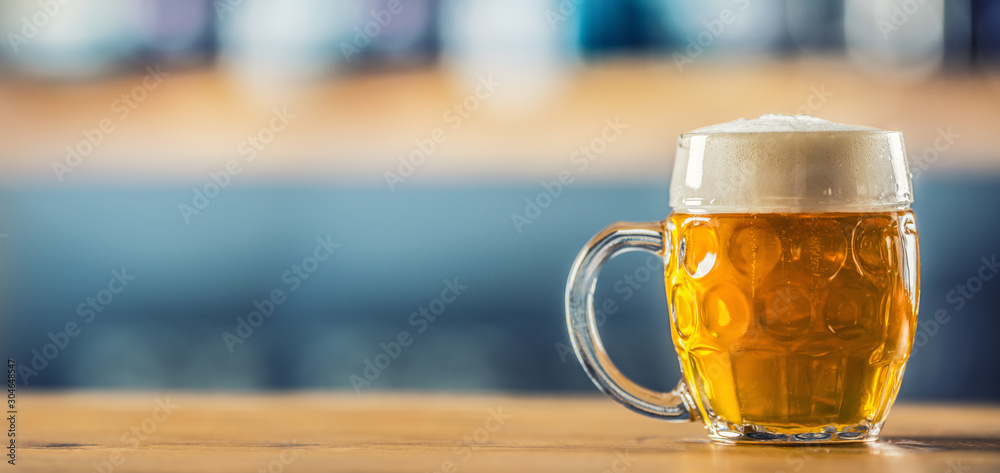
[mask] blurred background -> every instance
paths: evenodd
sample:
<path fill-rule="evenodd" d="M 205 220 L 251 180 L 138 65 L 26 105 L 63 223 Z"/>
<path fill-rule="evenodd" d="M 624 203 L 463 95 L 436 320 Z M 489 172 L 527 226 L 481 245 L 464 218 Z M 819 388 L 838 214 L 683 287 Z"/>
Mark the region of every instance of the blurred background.
<path fill-rule="evenodd" d="M 564 283 L 574 256 L 590 236 L 611 222 L 660 220 L 668 214 L 668 183 L 677 135 L 701 126 L 770 113 L 799 113 L 904 132 L 914 178 L 922 257 L 921 332 L 901 390 L 901 399 L 999 400 L 1000 279 L 980 270 L 999 251 L 1000 205 L 1000 1 L 982 0 L 390 0 L 21 0 L 0 5 L 0 355 L 19 360 L 22 384 L 32 387 L 259 389 L 300 388 L 561 391 L 596 392 L 569 350 L 562 310 Z M 596 298 L 606 309 L 602 330 L 608 350 L 624 372 L 652 388 L 670 388 L 680 376 L 670 343 L 662 275 L 645 255 L 628 254 L 614 260 L 605 270 Z M 939 308 L 951 318 L 930 324 Z M 572 184 L 554 184 L 562 173 Z"/>

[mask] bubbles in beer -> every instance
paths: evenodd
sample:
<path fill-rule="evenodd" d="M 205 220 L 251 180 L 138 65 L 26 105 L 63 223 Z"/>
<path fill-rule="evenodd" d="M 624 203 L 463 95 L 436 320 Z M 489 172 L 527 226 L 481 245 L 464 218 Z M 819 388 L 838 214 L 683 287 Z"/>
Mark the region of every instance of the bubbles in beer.
<path fill-rule="evenodd" d="M 879 311 L 881 303 L 881 296 L 872 283 L 860 277 L 852 276 L 839 278 L 832 283 L 827 292 L 823 312 L 829 330 L 839 338 L 846 340 L 857 339 L 865 335 L 869 330 L 876 329 L 880 322 Z"/>
<path fill-rule="evenodd" d="M 917 239 L 916 223 L 913 214 L 907 214 L 901 223 L 903 230 L 902 241 L 904 262 L 903 266 L 904 270 L 903 276 L 906 290 L 912 304 L 916 305 L 919 288 L 919 281 L 918 262 L 919 256 L 917 250 L 918 246 Z"/>
<path fill-rule="evenodd" d="M 802 286 L 790 283 L 783 283 L 764 290 L 758 297 L 756 310 L 761 328 L 765 331 L 781 339 L 790 339 L 803 334 L 811 327 L 812 323 L 810 295 Z"/>
<path fill-rule="evenodd" d="M 790 246 L 791 258 L 806 271 L 814 276 L 826 278 L 832 277 L 841 269 L 847 253 L 847 240 L 843 228 L 833 222 L 814 221 L 804 221 L 799 238 L 794 239 Z"/>
<path fill-rule="evenodd" d="M 781 244 L 776 233 L 767 225 L 761 222 L 756 222 L 741 227 L 733 232 L 729 247 L 729 257 L 735 268 L 745 275 L 762 278 L 777 264 L 781 254 Z"/>
<path fill-rule="evenodd" d="M 673 213 L 667 226 L 678 245 L 668 261 L 665 273 L 675 344 L 681 359 L 685 379 L 701 395 L 700 408 L 729 426 L 755 425 L 785 433 L 803 433 L 819 419 L 834 427 L 879 426 L 898 388 L 916 321 L 916 234 L 912 227 L 913 213 L 903 210 L 880 212 L 832 213 L 701 214 Z M 707 272 L 701 263 L 710 247 L 716 255 Z"/>

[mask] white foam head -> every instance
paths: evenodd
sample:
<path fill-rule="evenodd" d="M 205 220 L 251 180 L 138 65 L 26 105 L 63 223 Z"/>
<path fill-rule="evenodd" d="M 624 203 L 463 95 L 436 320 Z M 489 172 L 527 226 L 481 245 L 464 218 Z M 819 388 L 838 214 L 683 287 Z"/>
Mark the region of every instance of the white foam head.
<path fill-rule="evenodd" d="M 710 213 L 877 211 L 907 208 L 912 201 L 911 185 L 901 132 L 835 123 L 805 115 L 791 116 L 770 114 L 756 119 L 742 119 L 698 129 L 680 136 L 671 183 L 670 202 L 675 211 Z"/>

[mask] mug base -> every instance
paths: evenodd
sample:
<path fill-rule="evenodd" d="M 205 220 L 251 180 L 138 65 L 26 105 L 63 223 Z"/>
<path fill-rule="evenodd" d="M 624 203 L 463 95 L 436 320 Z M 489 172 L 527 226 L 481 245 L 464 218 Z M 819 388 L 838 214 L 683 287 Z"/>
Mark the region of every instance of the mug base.
<path fill-rule="evenodd" d="M 838 430 L 831 427 L 822 427 L 812 431 L 789 433 L 777 432 L 757 425 L 747 424 L 738 429 L 726 428 L 719 428 L 711 429 L 710 437 L 715 443 L 732 444 L 769 444 L 792 445 L 845 444 L 858 444 L 876 442 L 878 437 L 878 429 L 871 429 L 869 425 L 843 426 Z"/>

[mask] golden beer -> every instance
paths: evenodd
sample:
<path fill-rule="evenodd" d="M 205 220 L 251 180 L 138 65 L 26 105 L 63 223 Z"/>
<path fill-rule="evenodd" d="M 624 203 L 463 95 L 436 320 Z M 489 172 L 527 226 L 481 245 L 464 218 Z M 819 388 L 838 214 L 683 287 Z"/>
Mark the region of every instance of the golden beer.
<path fill-rule="evenodd" d="M 639 413 L 674 422 L 701 420 L 714 441 L 729 443 L 807 444 L 876 441 L 898 391 L 915 333 L 919 282 L 917 232 L 910 206 L 914 198 L 901 132 L 839 124 L 808 116 L 765 115 L 701 128 L 679 136 L 670 185 L 670 215 L 662 222 L 618 222 L 600 231 L 580 252 L 570 272 L 565 299 L 567 328 L 577 357 L 597 387 L 619 403 Z M 663 257 L 672 338 L 683 374 L 681 382 L 668 393 L 642 387 L 620 372 L 603 348 L 593 305 L 594 291 L 602 264 L 625 251 L 644 251 Z"/>
<path fill-rule="evenodd" d="M 762 214 L 673 214 L 667 221 L 674 256 L 665 270 L 667 295 L 671 311 L 673 338 L 686 381 L 704 418 L 711 416 L 735 427 L 748 425 L 788 434 L 806 432 L 820 420 L 832 430 L 876 426 L 883 420 L 897 392 L 916 326 L 917 274 L 917 238 L 912 212 L 906 211 L 870 213 Z"/>

